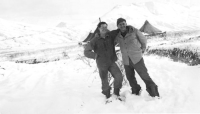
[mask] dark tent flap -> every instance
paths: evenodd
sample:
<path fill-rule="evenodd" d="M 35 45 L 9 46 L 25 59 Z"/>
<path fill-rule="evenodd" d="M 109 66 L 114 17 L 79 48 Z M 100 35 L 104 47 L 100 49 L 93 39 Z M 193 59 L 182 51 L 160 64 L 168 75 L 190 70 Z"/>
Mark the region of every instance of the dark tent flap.
<path fill-rule="evenodd" d="M 98 28 L 96 28 L 94 32 L 95 33 L 91 33 L 91 31 L 83 42 L 87 42 L 92 40 L 97 32 L 98 32 Z"/>
<path fill-rule="evenodd" d="M 91 38 L 93 34 L 93 33 L 90 32 L 86 38 L 83 42 L 87 42 L 90 38 L 91 40 Z"/>

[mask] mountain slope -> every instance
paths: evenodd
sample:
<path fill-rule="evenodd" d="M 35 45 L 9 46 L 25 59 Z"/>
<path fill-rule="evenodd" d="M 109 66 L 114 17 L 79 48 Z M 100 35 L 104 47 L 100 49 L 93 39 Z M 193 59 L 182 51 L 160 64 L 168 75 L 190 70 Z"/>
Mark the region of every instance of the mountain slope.
<path fill-rule="evenodd" d="M 1 44 L 0 50 L 4 49 L 23 48 L 28 48 L 32 47 L 33 48 L 36 46 L 40 46 L 40 47 L 49 45 L 53 45 L 77 41 L 78 37 L 78 35 L 77 31 L 67 28 L 62 29 L 56 28 L 49 28 L 38 26 L 30 25 L 22 23 L 19 23 L 8 21 L 1 19 L 0 20 L 0 27 L 1 25 L 0 32 L 0 46 Z"/>
<path fill-rule="evenodd" d="M 144 24 L 145 20 L 148 20 L 154 26 L 164 31 L 173 31 L 188 30 L 192 30 L 190 29 L 196 30 L 200 29 L 200 8 L 196 7 L 187 7 L 171 2 L 156 2 L 150 1 L 148 2 L 139 3 L 135 3 L 128 5 L 120 6 L 120 5 L 115 7 L 110 11 L 101 17 L 103 21 L 105 21 L 109 23 L 110 29 L 112 29 L 116 28 L 116 22 L 117 18 L 122 17 L 126 19 L 128 24 L 130 24 L 138 28 L 139 28 Z"/>

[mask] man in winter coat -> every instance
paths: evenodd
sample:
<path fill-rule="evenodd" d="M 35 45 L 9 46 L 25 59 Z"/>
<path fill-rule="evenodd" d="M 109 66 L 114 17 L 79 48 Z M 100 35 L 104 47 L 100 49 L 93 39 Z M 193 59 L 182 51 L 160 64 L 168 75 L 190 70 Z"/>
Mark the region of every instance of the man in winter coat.
<path fill-rule="evenodd" d="M 141 86 L 137 83 L 135 76 L 135 70 L 146 84 L 146 89 L 150 96 L 155 97 L 155 96 L 159 97 L 158 89 L 157 86 L 154 82 L 150 77 L 148 73 L 147 69 L 144 63 L 143 57 L 142 57 L 144 52 L 146 48 L 147 40 L 143 34 L 137 29 L 131 26 L 127 26 L 126 20 L 122 18 L 119 18 L 117 21 L 117 26 L 119 30 L 115 40 L 119 44 L 122 55 L 123 62 L 126 74 L 127 80 L 128 78 L 129 83 L 132 88 L 132 94 L 140 95 Z"/>
<path fill-rule="evenodd" d="M 117 59 L 114 46 L 114 39 L 110 37 L 109 32 L 107 28 L 107 23 L 103 22 L 98 23 L 98 27 L 99 33 L 95 35 L 95 36 L 86 46 L 84 51 L 84 55 L 89 58 L 96 59 L 97 66 L 99 71 L 100 79 L 101 77 L 102 87 L 102 93 L 108 98 L 110 97 L 110 93 L 111 87 L 109 86 L 108 77 L 108 71 L 110 72 L 114 79 L 114 94 L 117 96 L 119 96 L 119 92 L 121 87 L 122 87 L 122 83 L 123 79 L 122 74 L 119 68 L 115 62 Z"/>

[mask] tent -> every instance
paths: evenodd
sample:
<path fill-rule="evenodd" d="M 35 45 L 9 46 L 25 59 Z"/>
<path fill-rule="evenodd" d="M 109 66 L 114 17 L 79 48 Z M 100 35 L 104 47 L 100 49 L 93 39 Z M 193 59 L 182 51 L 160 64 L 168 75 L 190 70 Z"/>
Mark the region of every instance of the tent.
<path fill-rule="evenodd" d="M 157 33 L 161 33 L 163 32 L 152 25 L 146 20 L 144 24 L 139 30 L 142 32 L 146 33 L 150 35 L 156 35 Z"/>
<path fill-rule="evenodd" d="M 90 40 L 93 34 L 93 33 L 90 32 L 86 38 L 83 42 L 86 42 Z"/>
<path fill-rule="evenodd" d="M 91 31 L 86 38 L 87 39 L 83 40 L 83 42 L 87 42 L 91 41 L 94 37 L 98 30 L 98 28 L 96 28 L 93 34 Z"/>
<path fill-rule="evenodd" d="M 86 38 L 86 39 L 81 42 L 88 42 L 92 40 L 97 32 L 98 32 L 98 27 L 97 27 L 94 32 L 95 33 L 90 32 Z M 99 22 L 101 22 L 101 19 L 99 17 Z"/>

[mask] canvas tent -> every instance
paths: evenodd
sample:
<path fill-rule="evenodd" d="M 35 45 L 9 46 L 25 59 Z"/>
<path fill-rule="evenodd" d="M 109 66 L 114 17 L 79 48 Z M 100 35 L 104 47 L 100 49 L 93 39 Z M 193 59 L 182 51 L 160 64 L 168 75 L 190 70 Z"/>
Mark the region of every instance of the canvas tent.
<path fill-rule="evenodd" d="M 142 32 L 146 33 L 150 35 L 156 35 L 157 33 L 161 33 L 163 32 L 152 25 L 146 20 L 144 24 L 139 30 Z"/>
<path fill-rule="evenodd" d="M 88 42 L 92 40 L 97 32 L 98 32 L 98 28 L 97 26 L 93 34 L 91 31 L 86 38 L 87 39 L 85 39 L 81 42 Z M 99 22 L 101 22 L 101 19 L 99 17 Z"/>
<path fill-rule="evenodd" d="M 84 41 L 81 42 L 86 42 L 91 39 L 91 37 L 93 34 L 91 31 L 86 38 L 85 40 L 84 38 Z"/>
<path fill-rule="evenodd" d="M 88 42 L 92 40 L 92 37 L 93 39 L 96 33 L 97 33 L 98 29 L 96 28 L 93 34 L 91 31 L 86 38 L 86 39 L 82 41 L 84 42 Z"/>

